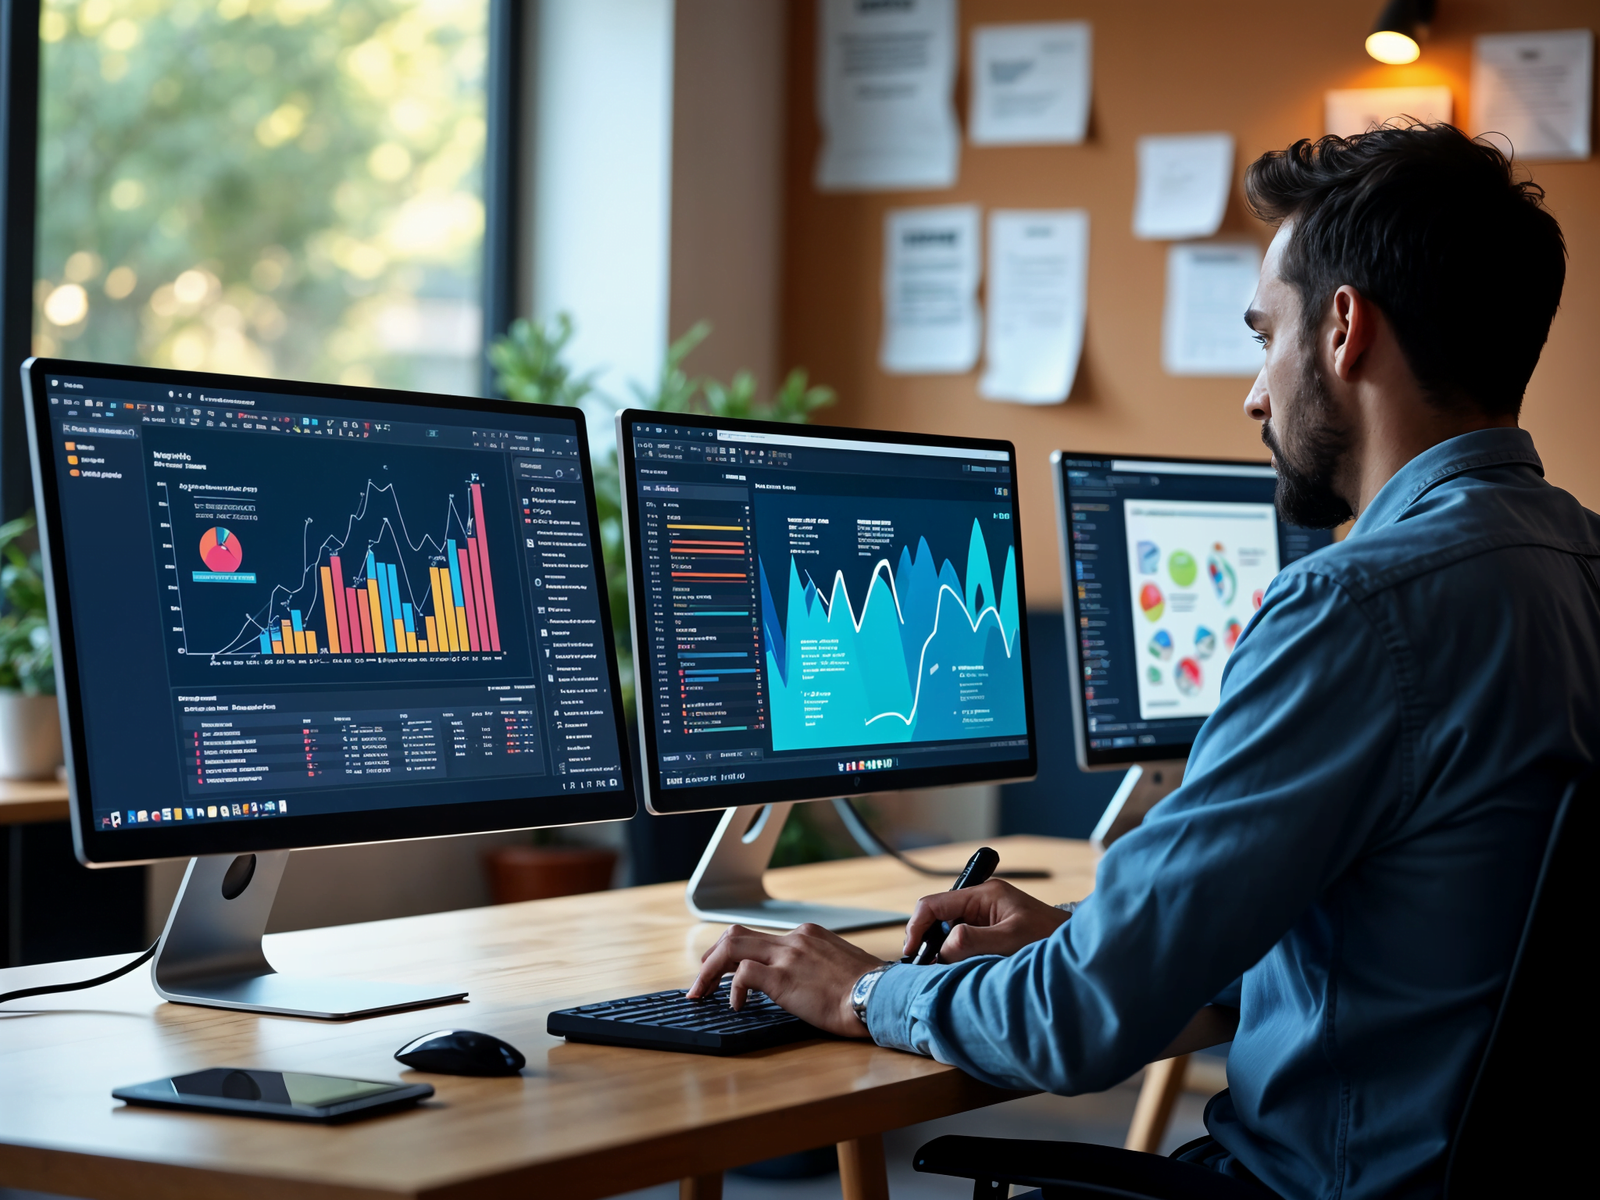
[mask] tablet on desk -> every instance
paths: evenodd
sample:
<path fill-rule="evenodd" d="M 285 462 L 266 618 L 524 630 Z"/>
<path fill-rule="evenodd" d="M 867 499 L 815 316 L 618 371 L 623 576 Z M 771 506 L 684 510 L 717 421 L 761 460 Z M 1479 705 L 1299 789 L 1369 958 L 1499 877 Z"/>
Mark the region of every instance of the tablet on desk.
<path fill-rule="evenodd" d="M 433 1086 L 422 1084 L 408 1085 L 301 1073 L 218 1067 L 190 1074 L 114 1089 L 112 1096 L 134 1105 L 328 1123 L 352 1120 L 408 1107 L 434 1094 Z"/>

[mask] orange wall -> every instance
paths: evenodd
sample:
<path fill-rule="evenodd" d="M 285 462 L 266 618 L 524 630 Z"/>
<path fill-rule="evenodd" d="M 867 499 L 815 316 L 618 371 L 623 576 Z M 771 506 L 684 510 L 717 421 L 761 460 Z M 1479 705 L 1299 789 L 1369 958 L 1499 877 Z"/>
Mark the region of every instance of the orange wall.
<path fill-rule="evenodd" d="M 1262 152 L 1323 131 L 1323 93 L 1327 88 L 1449 84 L 1460 123 L 1468 113 L 1471 37 L 1482 32 L 1574 28 L 1597 23 L 1595 0 L 1439 0 L 1440 14 L 1420 62 L 1406 67 L 1382 67 L 1361 48 L 1381 0 L 1263 5 L 1257 0 L 1077 0 L 965 0 L 961 7 L 963 65 L 955 98 L 965 124 L 968 33 L 973 23 L 1085 18 L 1093 22 L 1093 96 L 1089 139 L 1078 147 L 963 148 L 958 184 L 950 190 L 823 196 L 810 183 L 819 141 L 814 92 L 816 18 L 813 0 L 791 0 L 788 78 L 782 360 L 837 388 L 841 404 L 826 419 L 852 425 L 1010 438 L 1017 444 L 1029 604 L 1059 604 L 1060 584 L 1048 453 L 1052 449 L 1261 457 L 1256 425 L 1241 414 L 1247 379 L 1170 378 L 1161 370 L 1159 345 L 1167 243 L 1135 241 L 1130 231 L 1135 185 L 1135 139 L 1144 134 L 1226 129 L 1236 135 L 1236 172 Z M 875 365 L 881 322 L 880 282 L 883 216 L 889 208 L 967 201 L 990 207 L 1087 208 L 1091 215 L 1088 319 L 1083 359 L 1068 403 L 1040 408 L 984 401 L 977 394 L 975 376 L 890 377 Z M 1532 166 L 1566 232 L 1571 259 L 1563 304 L 1528 392 L 1523 423 L 1534 434 L 1550 479 L 1600 508 L 1600 161 Z M 1243 208 L 1236 188 L 1221 234 L 1271 237 Z"/>

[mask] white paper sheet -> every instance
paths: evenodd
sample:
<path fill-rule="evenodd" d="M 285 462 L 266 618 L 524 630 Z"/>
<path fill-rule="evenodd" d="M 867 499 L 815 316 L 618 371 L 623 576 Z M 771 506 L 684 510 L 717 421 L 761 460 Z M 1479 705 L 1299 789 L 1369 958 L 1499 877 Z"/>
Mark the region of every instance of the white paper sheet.
<path fill-rule="evenodd" d="M 1325 93 L 1325 132 L 1345 137 L 1361 133 L 1399 117 L 1412 117 L 1425 123 L 1450 122 L 1453 118 L 1453 99 L 1449 88 L 1445 86 L 1331 90 Z"/>
<path fill-rule="evenodd" d="M 1587 159 L 1591 153 L 1590 141 L 1594 37 L 1589 29 L 1549 32 L 1485 35 L 1474 39 L 1471 103 L 1471 131 L 1476 134 L 1495 133 L 1508 139 L 1516 158 L 1527 160 Z"/>
<path fill-rule="evenodd" d="M 885 371 L 898 374 L 964 373 L 974 368 L 979 350 L 980 317 L 976 294 L 981 271 L 978 208 L 972 204 L 892 210 L 886 215 L 883 287 L 884 321 L 879 363 Z"/>
<path fill-rule="evenodd" d="M 1202 243 L 1173 245 L 1169 250 L 1163 329 L 1163 365 L 1168 374 L 1200 376 L 1255 376 L 1262 366 L 1263 352 L 1243 318 L 1256 291 L 1262 252 L 1255 243 Z"/>
<path fill-rule="evenodd" d="M 1216 233 L 1222 222 L 1232 181 L 1235 142 L 1229 133 L 1200 133 L 1141 137 L 1138 142 L 1138 188 L 1133 220 L 1135 237 L 1170 240 L 1208 237 Z"/>
<path fill-rule="evenodd" d="M 1279 566 L 1276 515 L 1271 503 L 1125 500 L 1124 509 L 1133 627 L 1145 646 L 1137 671 L 1141 720 L 1210 715 L 1219 702 L 1222 671 L 1243 628 L 1258 607 Z"/>
<path fill-rule="evenodd" d="M 870 3 L 865 0 L 823 0 L 819 5 L 817 98 L 824 140 L 814 176 L 817 188 L 828 192 L 941 188 L 955 184 L 961 140 L 952 98 L 956 61 L 956 0 L 901 0 L 893 4 Z"/>
<path fill-rule="evenodd" d="M 992 211 L 989 218 L 989 278 L 984 372 L 979 391 L 986 398 L 1036 404 L 1059 403 L 1068 397 L 1081 355 L 1086 307 L 1089 216 L 1086 210 Z"/>
<path fill-rule="evenodd" d="M 1092 68 L 1092 26 L 1086 21 L 994 25 L 974 27 L 972 37 L 969 136 L 974 145 L 1077 144 L 1085 139 L 1090 103 Z"/>

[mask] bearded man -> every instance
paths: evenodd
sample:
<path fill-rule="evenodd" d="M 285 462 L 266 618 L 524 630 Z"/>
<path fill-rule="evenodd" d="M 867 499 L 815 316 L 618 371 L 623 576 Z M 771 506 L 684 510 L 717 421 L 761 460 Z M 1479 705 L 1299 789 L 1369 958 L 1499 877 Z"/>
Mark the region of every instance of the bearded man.
<path fill-rule="evenodd" d="M 1517 413 L 1561 297 L 1566 255 L 1558 224 L 1500 151 L 1444 125 L 1416 125 L 1293 145 L 1255 161 L 1245 183 L 1254 212 L 1277 225 L 1246 320 L 1265 347 L 1265 363 L 1245 402 L 1278 468 L 1277 508 L 1287 523 L 1326 528 L 1356 518 L 1346 539 L 1290 564 L 1275 578 L 1227 664 L 1219 705 L 1194 742 L 1183 785 L 1104 855 L 1093 892 L 1068 915 L 999 882 L 924 899 L 907 930 L 909 948 L 935 920 L 959 922 L 936 966 L 888 965 L 815 927 L 778 937 L 732 928 L 707 956 L 697 989 L 733 970 L 735 993 L 755 987 L 819 1027 L 937 1058 L 997 1085 L 1070 1094 L 1107 1088 L 1156 1057 L 1206 1004 L 1238 1010 L 1225 1090 L 1207 1107 L 1208 1136 L 1183 1156 L 1284 1197 L 1406 1197 L 1438 1194 L 1446 1152 L 1505 985 L 1556 806 L 1569 781 L 1600 759 L 1600 519 L 1548 482 Z"/>

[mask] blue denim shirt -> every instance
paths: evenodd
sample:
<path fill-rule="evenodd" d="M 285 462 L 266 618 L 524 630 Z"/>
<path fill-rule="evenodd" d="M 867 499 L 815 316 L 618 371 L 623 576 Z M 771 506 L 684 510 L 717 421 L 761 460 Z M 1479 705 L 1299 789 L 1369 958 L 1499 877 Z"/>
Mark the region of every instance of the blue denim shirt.
<path fill-rule="evenodd" d="M 1226 666 L 1219 705 L 1194 743 L 1184 783 L 1101 859 L 1094 892 L 1055 934 L 1010 956 L 886 971 L 868 1005 L 870 1032 L 880 1044 L 925 1053 L 997 1085 L 1072 1094 L 1105 1089 L 1153 1059 L 1199 1008 L 1215 998 L 1242 1011 L 1228 1063 L 1229 1089 L 1208 1107 L 1209 1131 L 1238 1161 L 1285 1198 L 1437 1195 L 1448 1145 L 1499 1001 L 1558 799 L 1566 781 L 1600 755 L 1600 519 L 1546 481 L 1529 435 L 1513 428 L 1460 435 L 1414 458 L 1383 487 L 1346 539 L 1291 564 L 1276 577 Z"/>

